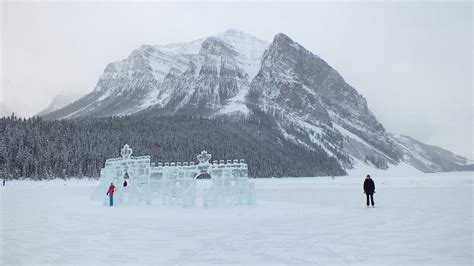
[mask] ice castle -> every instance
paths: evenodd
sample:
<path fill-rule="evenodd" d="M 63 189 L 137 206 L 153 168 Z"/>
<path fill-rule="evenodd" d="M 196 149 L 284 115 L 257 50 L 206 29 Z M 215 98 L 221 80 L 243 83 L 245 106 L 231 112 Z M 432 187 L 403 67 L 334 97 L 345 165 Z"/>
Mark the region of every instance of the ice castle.
<path fill-rule="evenodd" d="M 214 207 L 236 205 L 256 205 L 256 196 L 254 183 L 249 181 L 248 172 L 248 166 L 243 159 L 239 160 L 223 160 L 210 162 L 211 155 L 204 151 L 197 155 L 198 162 L 170 162 L 154 164 L 150 162 L 150 156 L 132 156 L 133 150 L 126 144 L 121 151 L 121 158 L 106 159 L 105 167 L 101 169 L 99 184 L 94 193 L 93 198 L 104 199 L 110 183 L 114 183 L 117 190 L 114 196 L 114 203 L 119 204 L 137 204 L 141 203 L 167 205 L 176 205 L 184 207 L 192 207 L 196 205 L 196 179 L 203 174 L 208 174 L 211 178 L 211 186 L 204 191 L 203 200 L 204 207 Z M 128 186 L 123 186 L 126 179 Z"/>

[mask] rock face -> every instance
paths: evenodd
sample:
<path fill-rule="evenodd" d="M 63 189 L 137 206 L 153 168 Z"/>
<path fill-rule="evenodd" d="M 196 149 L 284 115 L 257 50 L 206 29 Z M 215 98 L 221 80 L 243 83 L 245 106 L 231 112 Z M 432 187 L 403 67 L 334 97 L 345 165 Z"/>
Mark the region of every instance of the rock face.
<path fill-rule="evenodd" d="M 344 81 L 341 75 L 323 60 L 284 34 L 277 34 L 270 44 L 245 33 L 234 30 L 230 30 L 222 34 L 186 43 L 157 46 L 145 45 L 135 50 L 124 60 L 112 63 L 106 67 L 95 88 L 90 94 L 63 108 L 43 115 L 49 119 L 58 119 L 91 116 L 97 117 L 118 116 L 135 114 L 166 115 L 188 114 L 209 117 L 227 117 L 231 119 L 256 116 L 270 117 L 276 126 L 275 132 L 300 145 L 336 159 L 343 168 L 350 169 L 355 159 L 384 170 L 404 160 L 425 172 L 460 170 L 465 168 L 470 162 L 466 159 L 410 139 L 389 134 L 368 108 L 366 99 Z"/>
<path fill-rule="evenodd" d="M 277 34 L 268 50 L 264 53 L 260 71 L 250 85 L 249 101 L 259 108 L 275 114 L 276 119 L 280 122 L 281 128 L 289 135 L 299 135 L 298 140 L 310 146 L 315 145 L 323 146 L 330 154 L 335 156 L 350 167 L 349 155 L 362 161 L 367 161 L 381 168 L 386 168 L 388 163 L 397 164 L 402 156 L 386 133 L 382 125 L 368 109 L 366 100 L 356 90 L 346 83 L 342 77 L 322 59 L 307 50 L 284 34 Z"/>

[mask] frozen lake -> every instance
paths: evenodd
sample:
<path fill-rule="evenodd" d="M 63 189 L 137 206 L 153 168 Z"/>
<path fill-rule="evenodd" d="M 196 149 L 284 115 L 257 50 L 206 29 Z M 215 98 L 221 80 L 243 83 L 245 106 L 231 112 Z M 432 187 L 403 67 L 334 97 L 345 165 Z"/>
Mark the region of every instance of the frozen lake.
<path fill-rule="evenodd" d="M 375 208 L 366 208 L 362 189 L 363 175 L 332 178 L 253 179 L 257 190 L 257 206 L 225 209 L 203 209 L 200 205 L 193 209 L 153 206 L 132 206 L 104 207 L 102 202 L 89 200 L 90 191 L 99 183 L 91 180 L 50 181 L 37 182 L 25 181 L 12 181 L 0 189 L 1 201 L 0 264 L 104 264 L 157 264 L 210 264 L 238 263 L 251 264 L 307 264 L 462 264 L 471 265 L 473 261 L 473 173 L 422 174 L 418 176 L 372 175 L 376 184 Z M 209 183 L 199 179 L 198 192 L 202 192 Z"/>

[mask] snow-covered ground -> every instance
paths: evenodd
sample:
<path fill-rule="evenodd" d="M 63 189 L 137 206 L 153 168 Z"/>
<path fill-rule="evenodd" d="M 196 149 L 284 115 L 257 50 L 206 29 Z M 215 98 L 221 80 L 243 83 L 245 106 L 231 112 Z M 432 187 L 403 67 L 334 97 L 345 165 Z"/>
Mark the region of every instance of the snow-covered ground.
<path fill-rule="evenodd" d="M 98 182 L 85 180 L 31 182 L 27 181 L 12 181 L 0 189 L 1 201 L 0 264 L 125 264 L 217 264 L 232 263 L 255 264 L 386 264 L 473 264 L 473 173 L 457 173 L 405 175 L 389 175 L 381 173 L 373 175 L 377 187 L 375 197 L 376 208 L 366 208 L 362 187 L 363 176 L 353 173 L 350 177 L 252 180 L 256 183 L 258 205 L 254 207 L 236 207 L 228 209 L 214 209 L 149 206 L 134 206 L 104 207 L 101 203 L 89 199 L 90 191 Z M 202 191 L 209 183 L 200 179 L 197 190 Z"/>

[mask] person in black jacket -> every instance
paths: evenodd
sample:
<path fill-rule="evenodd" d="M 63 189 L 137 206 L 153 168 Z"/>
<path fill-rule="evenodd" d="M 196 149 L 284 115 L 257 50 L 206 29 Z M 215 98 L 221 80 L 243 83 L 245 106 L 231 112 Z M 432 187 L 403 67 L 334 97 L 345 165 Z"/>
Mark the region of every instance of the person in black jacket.
<path fill-rule="evenodd" d="M 374 206 L 374 202 L 373 195 L 375 192 L 375 186 L 374 182 L 371 178 L 370 175 L 367 175 L 363 186 L 364 192 L 366 195 L 366 204 L 368 208 L 369 206 L 369 195 L 371 201 L 372 207 Z"/>

